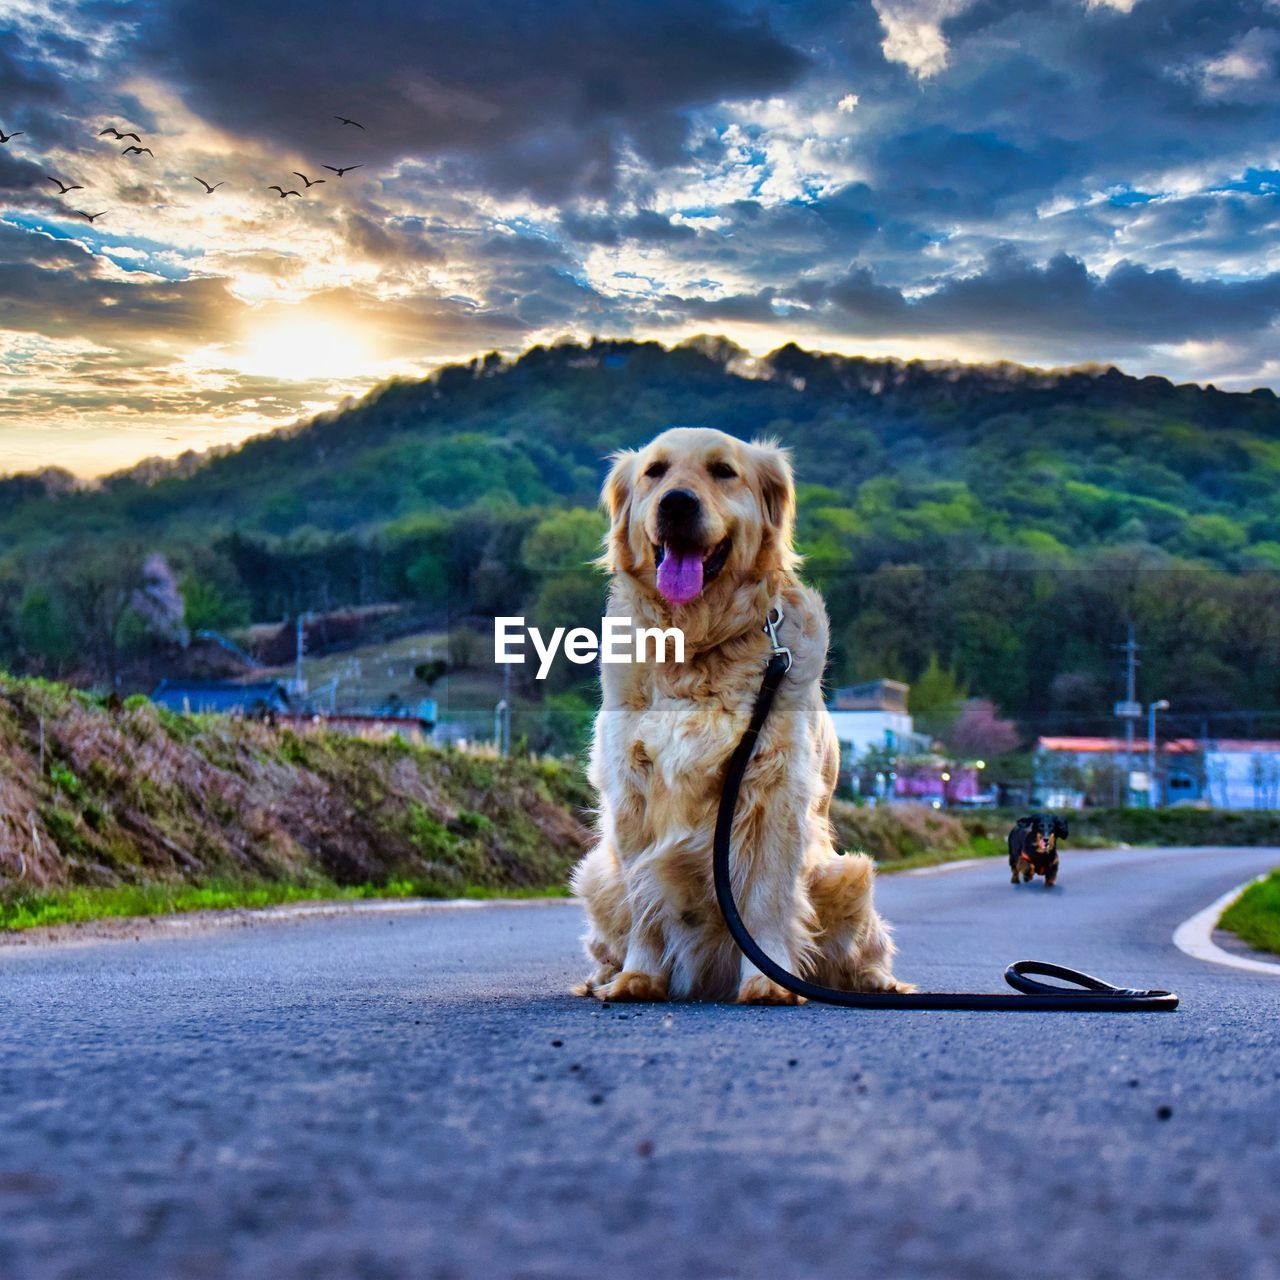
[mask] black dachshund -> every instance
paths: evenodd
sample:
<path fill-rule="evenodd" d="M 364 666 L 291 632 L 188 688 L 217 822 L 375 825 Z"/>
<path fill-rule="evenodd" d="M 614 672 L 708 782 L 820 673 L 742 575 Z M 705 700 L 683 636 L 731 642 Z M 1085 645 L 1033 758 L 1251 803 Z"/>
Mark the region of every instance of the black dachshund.
<path fill-rule="evenodd" d="M 1008 835 L 1009 862 L 1011 870 L 1011 883 L 1030 882 L 1037 874 L 1044 877 L 1046 888 L 1055 884 L 1059 868 L 1057 841 L 1068 837 L 1068 826 L 1066 820 L 1053 815 L 1036 814 L 1019 818 Z"/>

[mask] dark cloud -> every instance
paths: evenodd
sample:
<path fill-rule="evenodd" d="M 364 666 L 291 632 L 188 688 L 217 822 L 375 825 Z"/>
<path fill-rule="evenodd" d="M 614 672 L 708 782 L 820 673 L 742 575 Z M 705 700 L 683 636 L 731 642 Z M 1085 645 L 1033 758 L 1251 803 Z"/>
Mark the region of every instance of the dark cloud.
<path fill-rule="evenodd" d="M 662 300 L 661 309 L 666 312 L 668 321 L 676 317 L 704 321 L 724 322 L 733 321 L 756 323 L 770 323 L 779 317 L 774 305 L 777 292 L 771 285 L 755 292 L 732 294 L 717 298 L 685 298 L 669 295 Z"/>
<path fill-rule="evenodd" d="M 146 26 L 136 54 L 183 88 L 190 104 L 210 120 L 237 133 L 288 145 L 331 164 L 427 155 L 463 157 L 490 186 L 557 199 L 578 190 L 609 191 L 621 146 L 631 146 L 652 165 L 672 164 L 683 156 L 688 110 L 726 99 L 781 91 L 798 79 L 807 60 L 771 31 L 764 17 L 744 15 L 724 0 L 707 0 L 695 8 L 668 0 L 561 0 L 553 5 L 497 0 L 481 8 L 404 3 L 359 13 L 341 5 L 318 9 L 313 0 L 280 0 L 265 6 L 254 0 L 174 0 L 135 10 Z M 334 112 L 359 119 L 367 131 L 337 124 Z"/>
<path fill-rule="evenodd" d="M 24 127 L 28 121 L 13 114 L 15 110 L 24 111 L 62 103 L 67 97 L 64 79 L 52 68 L 49 56 L 67 52 L 67 41 L 53 32 L 48 32 L 40 42 L 32 40 L 27 33 L 16 28 L 13 23 L 0 21 L 0 82 L 5 92 L 5 117 L 1 120 L 7 132 Z"/>
<path fill-rule="evenodd" d="M 344 223 L 347 241 L 356 252 L 375 261 L 387 263 L 437 263 L 446 260 L 442 248 L 434 242 L 425 220 L 418 218 L 402 218 L 348 211 Z"/>
<path fill-rule="evenodd" d="M 486 290 L 484 300 L 490 313 L 513 315 L 527 330 L 583 325 L 587 326 L 618 319 L 611 312 L 609 304 L 588 283 L 562 268 L 547 264 L 514 268 L 495 278 Z"/>
<path fill-rule="evenodd" d="M 630 241 L 642 244 L 669 243 L 696 240 L 697 231 L 691 225 L 673 222 L 667 217 L 652 210 L 641 210 L 626 216 L 566 214 L 562 215 L 560 225 L 572 239 L 585 243 L 614 246 Z"/>
<path fill-rule="evenodd" d="M 853 322 L 865 327 L 868 332 L 877 332 L 910 330 L 913 323 L 909 315 L 911 308 L 898 289 L 876 283 L 869 268 L 859 266 L 817 294 L 813 301 L 828 303 Z M 798 292 L 804 297 L 809 291 L 802 287 Z"/>
<path fill-rule="evenodd" d="M 1102 5 L 1087 8 L 1077 0 L 1027 1 L 1020 3 L 979 3 L 942 24 L 952 46 L 951 64 L 936 84 L 929 123 L 956 125 L 974 132 L 990 131 L 1018 146 L 1048 138 L 1079 145 L 1068 156 L 1064 174 L 1106 185 L 1141 169 L 1222 159 L 1225 150 L 1260 142 L 1275 123 L 1274 105 L 1231 103 L 1204 92 L 1202 69 L 1251 29 L 1280 30 L 1280 9 L 1264 0 L 1222 4 L 1215 0 L 1139 0 L 1127 14 Z"/>
<path fill-rule="evenodd" d="M 1088 340 L 1112 347 L 1211 340 L 1249 334 L 1268 328 L 1280 317 L 1280 271 L 1246 281 L 1193 280 L 1172 269 L 1151 269 L 1132 262 L 1121 262 L 1104 275 L 1091 274 L 1082 262 L 1063 253 L 1041 267 L 1009 250 L 993 254 L 981 272 L 947 281 L 915 301 L 875 283 L 867 269 L 859 268 L 812 299 L 817 308 L 840 315 L 844 329 L 866 335 L 982 334 L 1015 339 Z"/>
<path fill-rule="evenodd" d="M 1212 269 L 1227 259 L 1264 260 L 1280 235 L 1280 194 L 1274 190 L 1257 194 L 1229 193 L 1199 194 L 1149 203 L 1123 220 L 1141 235 L 1144 254 L 1158 261 L 1175 254 L 1202 259 Z"/>
<path fill-rule="evenodd" d="M 4 147 L 0 147 L 0 193 L 10 196 L 20 194 L 42 194 L 57 189 L 46 181 L 44 171 L 41 166 L 20 156 Z"/>
<path fill-rule="evenodd" d="M 876 187 L 892 194 L 887 203 L 933 221 L 991 216 L 1009 201 L 1025 204 L 1053 189 L 1073 168 L 1074 144 L 1049 134 L 1030 146 L 1017 145 L 994 131 L 966 131 L 939 124 L 898 134 L 879 145 L 875 159 Z"/>
<path fill-rule="evenodd" d="M 181 337 L 213 342 L 228 334 L 230 316 L 242 307 L 227 293 L 224 282 L 206 277 L 187 280 L 124 279 L 105 273 L 102 263 L 81 245 L 10 227 L 0 227 L 0 328 L 37 333 L 56 338 L 82 337 L 108 346 Z"/>
<path fill-rule="evenodd" d="M 1280 272 L 1242 281 L 1195 280 L 1172 269 L 1154 269 L 1122 261 L 1103 276 L 1090 272 L 1082 262 L 1063 253 L 1040 266 L 1007 249 L 993 253 L 981 271 L 939 282 L 931 292 L 913 296 L 876 280 L 870 268 L 857 266 L 833 281 L 799 280 L 788 286 L 707 298 L 667 294 L 654 304 L 650 318 L 664 322 L 741 322 L 765 325 L 787 319 L 811 329 L 875 340 L 956 337 L 992 339 L 1024 349 L 1027 343 L 1062 344 L 1063 349 L 1105 360 L 1111 353 L 1140 351 L 1157 344 L 1225 340 L 1251 341 L 1280 322 Z"/>

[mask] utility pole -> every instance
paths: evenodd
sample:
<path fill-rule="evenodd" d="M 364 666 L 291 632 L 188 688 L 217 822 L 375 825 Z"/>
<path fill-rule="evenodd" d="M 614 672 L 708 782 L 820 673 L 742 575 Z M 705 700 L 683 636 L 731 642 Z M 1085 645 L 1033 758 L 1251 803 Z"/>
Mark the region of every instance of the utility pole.
<path fill-rule="evenodd" d="M 1125 700 L 1115 703 L 1114 714 L 1125 721 L 1125 755 L 1124 778 L 1120 799 L 1121 807 L 1127 807 L 1129 802 L 1134 748 L 1134 722 L 1142 716 L 1142 706 L 1136 699 L 1136 670 L 1140 664 L 1136 656 L 1141 647 L 1136 643 L 1134 627 L 1131 621 L 1127 629 L 1126 644 L 1115 647 L 1124 652 L 1126 668 L 1126 691 Z"/>
<path fill-rule="evenodd" d="M 503 663 L 503 695 L 495 709 L 495 740 L 498 754 L 505 758 L 510 754 L 511 694 L 510 663 Z"/>
<path fill-rule="evenodd" d="M 295 627 L 295 674 L 290 693 L 299 697 L 307 692 L 307 688 L 303 673 L 303 662 L 305 650 L 305 625 L 311 614 L 304 612 L 299 612 L 296 618 Z"/>
<path fill-rule="evenodd" d="M 1148 808 L 1158 808 L 1156 784 L 1157 764 L 1156 729 L 1158 712 L 1168 710 L 1170 706 L 1169 700 L 1162 699 L 1149 703 L 1148 712 L 1149 722 L 1148 731 L 1149 765 L 1148 798 Z"/>
<path fill-rule="evenodd" d="M 305 639 L 305 631 L 304 616 L 301 612 L 297 615 L 296 622 L 295 653 L 296 664 L 295 673 L 295 686 L 300 692 L 303 687 L 303 662 Z"/>
<path fill-rule="evenodd" d="M 504 716 L 503 751 L 504 757 L 509 756 L 511 749 L 511 667 L 509 662 L 504 664 L 503 685 L 503 699 L 506 705 Z"/>

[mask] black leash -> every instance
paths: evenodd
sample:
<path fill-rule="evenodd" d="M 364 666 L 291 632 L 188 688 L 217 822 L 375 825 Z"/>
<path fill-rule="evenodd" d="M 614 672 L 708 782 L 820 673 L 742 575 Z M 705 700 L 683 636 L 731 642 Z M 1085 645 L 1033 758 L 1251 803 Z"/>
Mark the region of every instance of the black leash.
<path fill-rule="evenodd" d="M 765 626 L 773 646 L 749 724 L 730 759 L 718 811 L 713 850 L 713 871 L 717 898 L 725 923 L 739 948 L 763 975 L 784 988 L 807 999 L 853 1008 L 923 1010 L 1120 1011 L 1170 1011 L 1177 1008 L 1180 998 L 1170 991 L 1117 988 L 1099 979 L 1066 967 L 1039 961 L 1017 961 L 1005 970 L 1005 980 L 1021 994 L 953 993 L 857 993 L 825 987 L 793 975 L 770 958 L 755 941 L 744 924 L 733 896 L 730 867 L 732 825 L 741 783 L 761 729 L 766 720 L 778 688 L 791 665 L 790 651 L 779 645 L 775 630 L 782 620 L 781 609 L 773 609 Z M 1075 990 L 1036 980 L 1031 973 L 1074 984 Z"/>

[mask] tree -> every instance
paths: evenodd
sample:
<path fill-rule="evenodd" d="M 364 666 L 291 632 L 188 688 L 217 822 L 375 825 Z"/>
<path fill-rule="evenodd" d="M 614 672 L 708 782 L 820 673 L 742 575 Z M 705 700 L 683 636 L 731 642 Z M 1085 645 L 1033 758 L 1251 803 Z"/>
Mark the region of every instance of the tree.
<path fill-rule="evenodd" d="M 441 555 L 431 552 L 424 552 L 411 562 L 405 571 L 405 578 L 415 597 L 434 603 L 441 602 L 447 598 L 448 589 L 446 567 Z"/>
<path fill-rule="evenodd" d="M 42 583 L 30 587 L 23 598 L 17 612 L 17 632 L 25 655 L 38 671 L 55 674 L 63 672 L 73 663 L 77 649 L 61 595 Z"/>
<path fill-rule="evenodd" d="M 911 685 L 909 696 L 909 709 L 919 730 L 935 737 L 944 737 L 954 727 L 962 712 L 967 694 L 967 690 L 950 667 L 942 667 L 936 654 L 931 654 L 928 665 Z"/>
<path fill-rule="evenodd" d="M 605 605 L 606 587 L 602 574 L 591 563 L 600 550 L 604 529 L 603 518 L 593 511 L 574 510 L 547 517 L 528 533 L 521 550 L 522 561 L 537 581 L 536 593 L 529 607 L 530 621 L 548 636 L 558 627 L 598 629 Z M 594 667 L 578 667 L 566 661 L 556 662 L 548 678 L 552 687 L 563 689 L 589 674 L 594 680 Z"/>
<path fill-rule="evenodd" d="M 193 571 L 184 576 L 181 583 L 185 623 L 193 631 L 211 630 L 218 631 L 245 626 L 250 620 L 248 602 L 243 596 L 235 593 L 219 582 Z"/>
<path fill-rule="evenodd" d="M 586 571 L 601 551 L 606 528 L 603 516 L 595 511 L 583 509 L 571 509 L 548 516 L 537 523 L 525 537 L 521 550 L 521 560 L 531 573 L 576 572 Z"/>
<path fill-rule="evenodd" d="M 437 682 L 448 673 L 448 660 L 441 658 L 433 658 L 414 665 L 413 671 L 415 678 L 426 686 L 428 690 L 432 689 Z"/>
<path fill-rule="evenodd" d="M 185 600 L 169 562 L 163 554 L 153 552 L 143 563 L 141 583 L 131 594 L 130 606 L 152 636 L 161 641 L 178 645 L 184 649 L 189 643 L 190 634 L 185 621 Z"/>
<path fill-rule="evenodd" d="M 88 664 L 114 688 L 119 674 L 121 627 L 131 608 L 134 594 L 143 584 L 141 555 L 127 544 L 114 544 L 94 551 L 78 549 L 68 556 L 71 565 L 57 579 L 57 590 L 62 597 L 82 654 Z"/>
<path fill-rule="evenodd" d="M 966 701 L 956 722 L 945 738 L 946 745 L 953 754 L 964 759 L 987 759 L 1008 753 L 1017 747 L 1019 739 L 1018 727 L 1011 721 L 999 718 L 995 704 L 987 699 L 975 698 Z"/>

